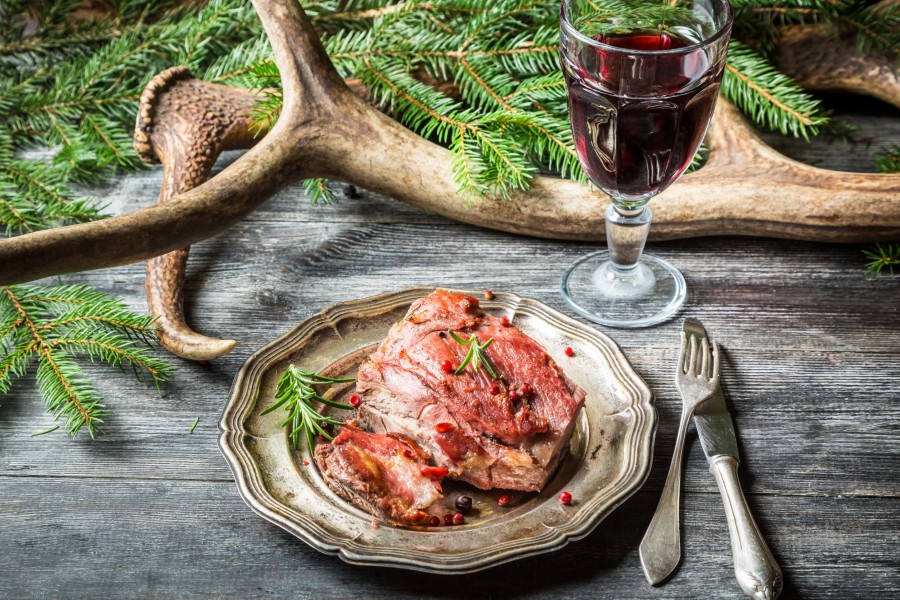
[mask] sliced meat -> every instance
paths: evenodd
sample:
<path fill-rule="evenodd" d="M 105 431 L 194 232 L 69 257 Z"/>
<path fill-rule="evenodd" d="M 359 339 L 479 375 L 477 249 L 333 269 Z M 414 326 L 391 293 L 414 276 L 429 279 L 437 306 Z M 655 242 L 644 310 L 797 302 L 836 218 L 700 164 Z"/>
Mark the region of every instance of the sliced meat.
<path fill-rule="evenodd" d="M 382 345 L 359 369 L 356 391 L 362 398 L 359 415 L 361 424 L 376 432 L 403 432 L 430 452 L 435 463 L 448 469 L 452 477 L 485 489 L 496 487 L 539 492 L 565 454 L 577 415 L 586 393 L 568 379 L 540 345 L 516 328 L 480 310 L 477 298 L 438 291 L 413 303 L 404 320 L 394 325 Z M 503 379 L 494 380 L 483 366 L 476 371 L 471 364 L 459 375 L 442 370 L 442 361 L 449 361 L 454 368 L 462 363 L 470 347 L 454 341 L 448 330 L 467 341 L 473 334 L 480 345 L 493 340 L 484 353 Z"/>
<path fill-rule="evenodd" d="M 421 524 L 429 517 L 428 508 L 442 497 L 439 479 L 440 471 L 428 465 L 428 456 L 414 441 L 399 433 L 383 435 L 366 432 L 347 424 L 330 444 L 321 444 L 316 447 L 314 458 L 327 484 L 334 492 L 371 514 L 383 516 L 393 522 L 401 524 Z"/>

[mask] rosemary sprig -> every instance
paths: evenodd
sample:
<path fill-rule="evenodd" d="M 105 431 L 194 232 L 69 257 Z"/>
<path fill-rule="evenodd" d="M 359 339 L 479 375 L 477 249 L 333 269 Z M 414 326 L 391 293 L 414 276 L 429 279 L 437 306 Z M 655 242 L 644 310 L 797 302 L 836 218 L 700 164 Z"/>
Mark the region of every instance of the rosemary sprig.
<path fill-rule="evenodd" d="M 868 249 L 863 250 L 863 254 L 871 261 L 865 265 L 867 275 L 870 279 L 874 279 L 882 274 L 882 270 L 887 269 L 891 276 L 895 276 L 894 267 L 900 267 L 900 243 L 896 244 L 884 244 L 878 243 Z"/>
<path fill-rule="evenodd" d="M 265 415 L 283 406 L 288 415 L 281 425 L 290 427 L 290 437 L 295 449 L 299 449 L 301 432 L 305 433 L 310 451 L 315 448 L 314 438 L 317 433 L 329 440 L 334 439 L 320 424 L 342 425 L 345 423 L 323 415 L 315 410 L 312 402 L 320 402 L 328 406 L 339 409 L 350 410 L 352 406 L 325 398 L 316 391 L 315 386 L 327 384 L 355 382 L 354 378 L 333 378 L 298 369 L 292 364 L 279 380 L 275 397 L 277 403 L 260 413 Z"/>
<path fill-rule="evenodd" d="M 449 335 L 457 342 L 462 345 L 468 345 L 469 349 L 466 356 L 454 373 L 458 375 L 465 371 L 466 367 L 471 363 L 475 373 L 477 373 L 479 366 L 483 365 L 485 369 L 493 379 L 502 379 L 502 377 L 491 363 L 484 353 L 488 346 L 493 342 L 493 338 L 489 338 L 484 344 L 479 344 L 474 334 L 467 340 L 462 339 L 453 332 L 448 330 Z"/>

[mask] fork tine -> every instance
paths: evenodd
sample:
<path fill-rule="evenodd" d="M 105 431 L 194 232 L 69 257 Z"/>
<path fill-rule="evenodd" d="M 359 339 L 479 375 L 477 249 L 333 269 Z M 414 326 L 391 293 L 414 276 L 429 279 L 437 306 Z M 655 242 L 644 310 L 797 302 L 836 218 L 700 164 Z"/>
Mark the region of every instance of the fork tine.
<path fill-rule="evenodd" d="M 709 343 L 707 338 L 702 338 L 700 353 L 701 363 L 699 372 L 699 376 L 706 378 L 710 378 L 709 370 L 711 365 Z"/>
<path fill-rule="evenodd" d="M 719 376 L 720 361 L 719 348 L 717 341 L 713 341 L 712 356 L 713 359 L 712 364 L 711 380 L 718 380 Z"/>
<path fill-rule="evenodd" d="M 690 338 L 690 353 L 689 368 L 687 373 L 692 375 L 696 374 L 697 363 L 698 353 L 698 349 L 696 341 L 696 337 L 692 335 Z"/>
<path fill-rule="evenodd" d="M 687 344 L 688 346 L 688 335 L 682 331 L 681 340 L 681 346 L 680 350 L 678 363 L 677 367 L 678 369 L 678 373 L 682 375 L 686 373 L 686 367 L 688 359 Z"/>

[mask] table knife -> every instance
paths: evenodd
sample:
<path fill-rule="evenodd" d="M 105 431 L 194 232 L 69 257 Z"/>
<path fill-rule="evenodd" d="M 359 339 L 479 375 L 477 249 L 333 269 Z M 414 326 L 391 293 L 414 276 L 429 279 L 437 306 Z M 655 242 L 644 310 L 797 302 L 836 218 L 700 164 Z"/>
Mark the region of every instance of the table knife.
<path fill-rule="evenodd" d="M 774 600 L 780 594 L 783 584 L 782 573 L 753 519 L 741 488 L 737 473 L 739 455 L 733 421 L 728 411 L 722 391 L 720 386 L 710 399 L 697 408 L 694 419 L 696 428 L 711 471 L 716 480 L 723 499 L 732 548 L 735 572 L 738 583 L 747 596 L 761 600 Z"/>

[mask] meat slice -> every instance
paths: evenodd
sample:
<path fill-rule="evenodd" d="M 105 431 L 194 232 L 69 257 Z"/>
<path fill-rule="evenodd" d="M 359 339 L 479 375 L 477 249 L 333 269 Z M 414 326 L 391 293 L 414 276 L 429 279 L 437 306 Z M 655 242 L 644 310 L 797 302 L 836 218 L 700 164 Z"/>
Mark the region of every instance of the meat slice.
<path fill-rule="evenodd" d="M 496 487 L 530 491 L 540 491 L 566 452 L 577 414 L 586 394 L 566 376 L 538 343 L 514 327 L 482 312 L 477 299 L 440 290 L 413 303 L 404 320 L 394 325 L 383 343 L 358 370 L 357 392 L 362 398 L 359 414 L 360 424 L 376 432 L 403 432 L 432 454 L 435 464 L 449 469 L 450 476 L 484 489 Z M 448 331 L 467 341 L 473 334 L 480 345 L 493 340 L 483 353 L 503 378 L 495 381 L 484 367 L 474 370 L 471 364 L 460 375 L 444 371 L 441 364 L 447 360 L 454 368 L 462 363 L 470 347 L 455 341 Z"/>
<path fill-rule="evenodd" d="M 315 448 L 314 458 L 327 484 L 334 492 L 371 514 L 380 515 L 398 524 L 422 524 L 429 516 L 428 509 L 436 501 L 442 498 L 440 482 L 434 476 L 443 474 L 440 470 L 427 465 L 429 456 L 412 440 L 400 434 L 393 433 L 385 435 L 370 433 L 351 425 L 346 425 L 330 444 L 321 444 Z"/>

